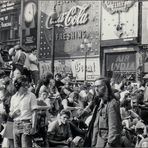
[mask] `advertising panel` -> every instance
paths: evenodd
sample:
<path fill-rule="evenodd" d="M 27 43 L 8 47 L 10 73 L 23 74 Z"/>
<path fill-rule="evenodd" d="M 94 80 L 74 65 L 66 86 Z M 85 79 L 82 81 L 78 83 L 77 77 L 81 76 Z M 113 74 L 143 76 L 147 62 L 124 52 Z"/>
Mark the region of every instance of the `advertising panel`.
<path fill-rule="evenodd" d="M 104 40 L 118 39 L 123 38 L 121 39 L 130 38 L 134 38 L 138 36 L 138 2 L 134 1 L 136 0 L 129 1 L 131 0 L 124 0 L 118 1 L 104 0 L 102 3 L 102 28 L 101 39 Z"/>
<path fill-rule="evenodd" d="M 111 71 L 116 72 L 114 71 L 123 72 L 135 72 L 136 70 L 136 54 L 134 53 L 113 53 L 115 54 L 110 54 L 106 55 L 106 69 L 107 71 Z"/>
<path fill-rule="evenodd" d="M 84 78 L 85 64 L 84 59 L 68 59 L 70 60 L 66 59 L 68 60 L 55 60 L 55 73 L 62 73 L 60 74 L 72 73 L 73 77 L 75 77 L 77 81 L 78 80 L 84 80 Z M 98 58 L 91 58 L 87 59 L 87 64 L 86 79 L 89 80 L 94 80 L 98 77 L 100 73 L 99 60 Z M 47 72 L 51 71 L 51 62 L 49 61 L 44 61 L 40 62 L 40 75 L 41 75 L 46 72 L 49 71 Z"/>
<path fill-rule="evenodd" d="M 39 39 L 38 44 L 39 42 L 38 49 L 39 49 L 38 56 L 40 61 L 45 60 L 49 60 L 51 57 L 52 44 L 52 40 L 55 40 L 55 57 L 58 58 L 73 57 L 80 56 L 84 56 L 84 53 L 81 52 L 80 46 L 84 39 L 84 38 L 88 38 L 89 41 L 92 45 L 92 52 L 87 55 L 91 54 L 91 56 L 96 55 L 98 55 L 99 49 L 99 43 L 100 29 L 99 25 L 100 21 L 100 2 L 102 1 L 74 1 L 76 0 L 68 1 L 52 1 L 42 0 L 40 1 L 39 2 L 39 26 L 40 26 L 38 35 Z M 51 15 L 54 9 L 55 10 L 57 15 L 57 19 L 55 22 L 55 36 L 52 35 L 53 24 L 52 15 Z"/>

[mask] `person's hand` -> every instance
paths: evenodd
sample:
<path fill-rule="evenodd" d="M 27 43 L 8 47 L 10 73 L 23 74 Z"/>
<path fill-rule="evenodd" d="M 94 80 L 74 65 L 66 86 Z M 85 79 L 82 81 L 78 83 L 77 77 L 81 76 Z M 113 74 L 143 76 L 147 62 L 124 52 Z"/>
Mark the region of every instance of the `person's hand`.
<path fill-rule="evenodd" d="M 69 143 L 72 141 L 72 137 L 69 137 L 67 140 L 68 144 Z"/>
<path fill-rule="evenodd" d="M 81 109 L 81 107 L 75 107 L 76 110 Z"/>
<path fill-rule="evenodd" d="M 13 118 L 18 117 L 21 113 L 20 109 L 18 109 L 12 113 L 10 113 L 10 116 Z"/>

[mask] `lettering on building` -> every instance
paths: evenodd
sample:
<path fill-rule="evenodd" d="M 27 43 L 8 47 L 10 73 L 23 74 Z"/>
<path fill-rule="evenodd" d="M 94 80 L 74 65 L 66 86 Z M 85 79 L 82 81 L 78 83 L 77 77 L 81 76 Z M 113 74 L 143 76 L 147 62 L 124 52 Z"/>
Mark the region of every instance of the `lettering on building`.
<path fill-rule="evenodd" d="M 77 31 L 75 32 L 71 32 L 65 33 L 67 32 L 61 33 L 56 33 L 56 40 L 69 40 L 82 39 L 86 37 L 87 36 L 87 32 L 85 31 Z"/>
<path fill-rule="evenodd" d="M 13 2 L 9 2 L 11 1 L 3 3 L 0 7 L 0 12 L 4 12 L 9 10 L 13 10 L 14 8 L 15 3 Z"/>
<path fill-rule="evenodd" d="M 87 11 L 90 7 L 90 4 L 85 4 L 81 6 L 76 5 L 78 6 L 73 6 L 69 11 L 59 14 L 59 15 L 56 22 L 53 21 L 51 17 L 52 16 L 48 16 L 47 21 L 46 19 L 46 23 L 45 25 L 47 29 L 50 29 L 52 24 L 55 23 L 57 27 L 68 27 L 82 25 L 86 24 L 89 20 L 89 13 L 88 15 Z"/>
<path fill-rule="evenodd" d="M 131 71 L 135 70 L 135 63 L 133 60 L 131 63 L 130 58 L 130 56 L 128 55 L 120 55 L 116 58 L 115 63 L 114 61 L 111 65 L 111 71 Z"/>
<path fill-rule="evenodd" d="M 85 71 L 85 68 L 84 63 L 80 62 L 76 62 L 75 67 L 75 71 L 76 73 L 83 72 Z M 96 63 L 94 62 L 90 63 L 92 64 L 88 63 L 87 66 L 86 71 L 91 73 L 97 72 L 96 71 Z"/>
<path fill-rule="evenodd" d="M 103 1 L 103 6 L 109 13 L 113 14 L 119 12 L 127 12 L 129 9 L 130 8 L 133 6 L 136 1 L 134 0 L 130 1 L 132 0 L 115 1 L 111 1 L 110 0 L 106 1 Z"/>

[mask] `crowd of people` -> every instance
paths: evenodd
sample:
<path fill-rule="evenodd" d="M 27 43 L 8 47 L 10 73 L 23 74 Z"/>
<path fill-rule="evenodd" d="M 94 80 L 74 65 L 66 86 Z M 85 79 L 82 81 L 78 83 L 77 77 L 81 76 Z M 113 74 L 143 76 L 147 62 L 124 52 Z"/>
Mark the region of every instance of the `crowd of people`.
<path fill-rule="evenodd" d="M 0 140 L 2 147 L 71 147 L 144 147 L 148 147 L 148 134 L 147 127 L 148 121 L 147 117 L 148 113 L 148 87 L 147 83 L 136 83 L 125 77 L 122 81 L 117 83 L 113 78 L 109 79 L 101 76 L 92 83 L 85 82 L 81 83 L 75 81 L 69 72 L 64 78 L 59 72 L 53 76 L 50 72 L 44 73 L 39 79 L 38 68 L 38 62 L 35 53 L 35 48 L 28 56 L 18 45 L 8 51 L 12 59 L 11 64 L 13 68 L 9 77 L 4 71 L 0 70 L 0 127 L 1 135 Z"/>

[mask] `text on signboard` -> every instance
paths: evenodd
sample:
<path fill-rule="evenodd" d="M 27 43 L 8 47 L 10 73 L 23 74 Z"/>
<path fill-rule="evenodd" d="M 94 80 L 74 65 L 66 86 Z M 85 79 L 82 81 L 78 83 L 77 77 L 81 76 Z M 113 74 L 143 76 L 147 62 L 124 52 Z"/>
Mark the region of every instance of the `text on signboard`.
<path fill-rule="evenodd" d="M 55 26 L 62 27 L 68 27 L 73 26 L 86 24 L 88 22 L 89 18 L 89 14 L 86 12 L 90 6 L 90 4 L 85 4 L 82 6 L 74 6 L 67 12 L 61 13 L 58 17 L 57 21 L 55 22 L 53 21 L 51 16 L 48 16 L 47 20 L 46 21 L 46 28 L 49 29 L 50 29 L 52 24 L 54 23 L 57 25 Z"/>
<path fill-rule="evenodd" d="M 122 56 L 118 56 L 116 59 L 116 61 L 111 64 L 111 71 L 133 71 L 135 68 L 135 62 L 133 61 L 134 62 L 130 62 L 130 56 L 128 55 L 120 55 Z"/>

